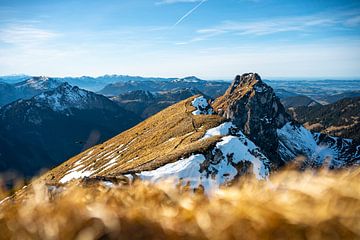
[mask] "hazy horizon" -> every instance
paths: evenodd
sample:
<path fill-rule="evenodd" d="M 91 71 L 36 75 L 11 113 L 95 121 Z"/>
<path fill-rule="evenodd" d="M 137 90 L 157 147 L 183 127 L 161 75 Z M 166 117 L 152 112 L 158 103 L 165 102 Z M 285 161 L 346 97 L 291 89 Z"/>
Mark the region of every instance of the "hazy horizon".
<path fill-rule="evenodd" d="M 61 76 L 53 75 L 43 75 L 45 74 L 36 75 L 26 74 L 22 73 L 18 74 L 13 74 L 0 75 L 0 78 L 7 77 L 20 77 L 24 76 L 35 77 L 63 78 L 79 78 L 83 77 L 98 78 L 106 76 L 127 76 L 131 77 L 154 78 L 179 78 L 192 77 L 194 75 L 174 76 L 166 76 L 144 75 L 131 75 L 127 74 L 113 73 L 101 75 L 88 75 L 84 74 L 76 75 L 65 75 Z M 360 77 L 333 77 L 329 76 L 309 77 L 299 77 L 293 76 L 289 77 L 275 76 L 264 76 L 257 72 L 263 80 L 278 81 L 278 80 L 291 81 L 305 80 L 306 81 L 317 81 L 315 80 L 321 81 L 326 80 L 343 81 L 341 80 L 348 81 L 359 81 Z M 229 78 L 215 78 L 217 77 L 203 78 L 198 76 L 194 76 L 202 80 L 213 81 L 233 81 L 236 75 L 240 75 L 246 72 L 240 72 L 236 74 Z"/>

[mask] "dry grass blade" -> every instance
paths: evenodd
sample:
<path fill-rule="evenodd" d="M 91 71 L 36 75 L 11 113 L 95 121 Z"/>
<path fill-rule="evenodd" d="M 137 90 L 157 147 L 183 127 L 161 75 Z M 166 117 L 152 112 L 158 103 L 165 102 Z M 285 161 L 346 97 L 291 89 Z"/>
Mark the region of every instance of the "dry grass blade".
<path fill-rule="evenodd" d="M 345 171 L 312 171 L 300 172 L 293 170 L 284 170 L 273 175 L 269 181 L 259 181 L 248 178 L 232 186 L 216 190 L 209 196 L 178 189 L 165 183 L 154 185 L 142 182 L 136 182 L 132 185 L 119 186 L 110 188 L 100 183 L 93 185 L 84 185 L 79 182 L 73 182 L 62 189 L 50 192 L 45 185 L 35 185 L 25 199 L 9 200 L 1 204 L 0 221 L 1 239 L 356 239 L 360 238 L 360 169 Z"/>

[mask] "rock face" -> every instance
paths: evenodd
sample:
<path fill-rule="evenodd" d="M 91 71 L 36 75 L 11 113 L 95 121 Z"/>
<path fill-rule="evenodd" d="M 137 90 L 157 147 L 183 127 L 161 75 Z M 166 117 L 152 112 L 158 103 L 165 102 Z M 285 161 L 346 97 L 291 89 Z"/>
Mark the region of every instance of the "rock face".
<path fill-rule="evenodd" d="M 238 75 L 224 95 L 216 100 L 213 105 L 215 111 L 216 111 L 222 116 L 230 120 L 248 137 L 259 147 L 272 162 L 272 167 L 276 168 L 283 165 L 284 162 L 281 159 L 278 153 L 279 146 L 277 133 L 277 129 L 281 128 L 292 119 L 289 117 L 280 101 L 276 96 L 273 89 L 262 81 L 259 75 L 255 73 L 247 73 L 242 75 L 243 76 Z"/>

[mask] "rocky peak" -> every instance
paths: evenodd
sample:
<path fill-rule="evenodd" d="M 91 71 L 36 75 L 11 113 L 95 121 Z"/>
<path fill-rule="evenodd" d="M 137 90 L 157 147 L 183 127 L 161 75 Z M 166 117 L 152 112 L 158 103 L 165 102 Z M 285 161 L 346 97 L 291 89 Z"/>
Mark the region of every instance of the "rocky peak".
<path fill-rule="evenodd" d="M 273 89 L 262 81 L 260 76 L 255 73 L 247 73 L 245 74 L 236 76 L 234 81 L 224 95 L 215 100 L 213 107 L 218 114 L 228 119 L 229 119 L 263 151 L 271 161 L 274 168 L 280 167 L 283 163 L 278 154 L 278 142 L 277 129 L 282 127 L 292 119 L 289 117 L 280 101 L 276 96 Z"/>
<path fill-rule="evenodd" d="M 56 88 L 55 91 L 67 91 L 72 89 L 74 87 L 69 84 L 70 83 L 65 82 L 63 83 Z M 78 88 L 77 86 L 76 88 Z"/>
<path fill-rule="evenodd" d="M 230 87 L 226 93 L 229 94 L 233 93 L 236 89 L 242 88 L 244 87 L 248 87 L 262 81 L 260 77 L 257 73 L 246 73 L 242 75 L 243 76 L 237 75 L 235 78 L 233 82 Z"/>
<path fill-rule="evenodd" d="M 48 90 L 53 89 L 61 85 L 63 83 L 62 82 L 58 80 L 53 78 L 49 78 L 44 76 L 39 76 L 41 77 L 32 77 L 22 82 L 15 84 L 15 87 L 18 88 L 31 88 L 35 90 Z"/>
<path fill-rule="evenodd" d="M 66 110 L 70 108 L 76 108 L 81 109 L 86 108 L 90 105 L 92 105 L 92 103 L 95 99 L 95 94 L 82 89 L 76 86 L 71 86 L 69 83 L 65 82 L 58 87 L 53 90 L 45 92 L 41 94 L 36 96 L 33 98 L 36 102 L 44 104 L 51 108 L 55 111 L 62 111 Z"/>

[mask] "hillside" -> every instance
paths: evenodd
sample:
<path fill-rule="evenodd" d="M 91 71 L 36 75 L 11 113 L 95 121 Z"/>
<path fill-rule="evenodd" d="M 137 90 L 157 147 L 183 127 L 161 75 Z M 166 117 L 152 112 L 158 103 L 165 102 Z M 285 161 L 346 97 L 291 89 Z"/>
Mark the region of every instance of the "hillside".
<path fill-rule="evenodd" d="M 360 117 L 360 97 L 353 98 L 343 99 L 335 103 L 327 105 L 322 106 L 300 107 L 295 108 L 289 110 L 289 111 L 297 121 L 303 124 L 307 128 L 314 131 L 317 131 L 336 136 L 353 139 L 360 139 L 360 125 L 359 121 Z"/>
<path fill-rule="evenodd" d="M 302 95 L 297 95 L 299 96 L 294 96 L 288 97 L 281 99 L 281 103 L 283 104 L 286 109 L 296 107 L 306 106 L 311 107 L 311 106 L 322 105 L 320 104 L 314 100 L 306 96 Z"/>
<path fill-rule="evenodd" d="M 190 156 L 194 151 L 205 152 L 216 142 L 216 137 L 208 139 L 204 141 L 197 141 L 204 136 L 207 129 L 217 126 L 225 120 L 217 115 L 193 115 L 194 108 L 190 104 L 195 97 L 192 98 L 182 101 L 168 108 L 149 118 L 143 122 L 119 135 L 78 155 L 46 174 L 45 178 L 55 183 L 60 181 L 74 168 L 81 170 L 82 174 L 88 175 L 91 170 L 91 175 L 108 176 L 128 173 L 146 170 L 151 170 L 167 163 L 173 162 L 183 157 Z"/>
<path fill-rule="evenodd" d="M 175 90 L 164 91 L 156 92 L 152 92 L 140 90 L 128 92 L 115 97 L 111 97 L 110 99 L 116 102 L 120 106 L 129 111 L 133 112 L 139 116 L 145 119 L 166 108 L 178 102 L 186 99 L 190 97 L 195 95 L 202 94 L 201 92 L 195 89 L 177 89 Z"/>
<path fill-rule="evenodd" d="M 11 84 L 6 83 L 4 82 L 0 82 L 0 108 L 3 104 L 4 105 L 18 99 L 19 97 L 19 96 L 16 92 L 16 91 L 15 87 Z"/>
<path fill-rule="evenodd" d="M 335 103 L 336 102 L 342 99 L 349 98 L 351 98 L 360 97 L 360 90 L 352 90 L 350 91 L 346 91 L 341 93 L 335 94 L 331 94 L 320 96 L 318 99 L 323 102 L 327 104 Z M 356 87 L 354 88 L 356 89 Z"/>
<path fill-rule="evenodd" d="M 27 100 L 19 100 L 0 108 L 0 171 L 5 171 L 14 170 L 25 176 L 32 176 L 37 173 L 40 169 L 53 167 L 74 155 L 98 143 L 108 139 L 136 124 L 141 120 L 133 113 L 127 111 L 105 97 L 91 92 L 74 87 L 64 82 L 54 90 L 48 91 Z"/>
<path fill-rule="evenodd" d="M 300 155 L 306 158 L 301 168 L 314 167 L 319 167 L 326 163 L 331 168 L 340 168 L 360 162 L 359 148 L 350 140 L 340 138 L 336 139 L 312 133 L 301 126 L 293 122 L 272 89 L 262 81 L 259 75 L 250 73 L 238 76 L 223 96 L 217 99 L 211 106 L 208 100 L 201 96 L 192 97 L 165 109 L 125 132 L 72 158 L 46 174 L 41 179 L 52 185 L 63 184 L 75 179 L 90 177 L 95 179 L 124 177 L 130 180 L 138 178 L 154 182 L 171 177 L 193 188 L 201 186 L 208 192 L 215 186 L 226 185 L 243 175 L 252 174 L 258 179 L 266 179 L 272 171 L 292 161 Z"/>

